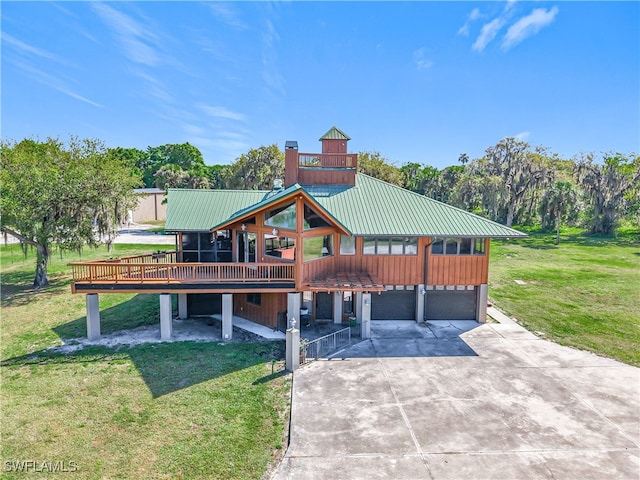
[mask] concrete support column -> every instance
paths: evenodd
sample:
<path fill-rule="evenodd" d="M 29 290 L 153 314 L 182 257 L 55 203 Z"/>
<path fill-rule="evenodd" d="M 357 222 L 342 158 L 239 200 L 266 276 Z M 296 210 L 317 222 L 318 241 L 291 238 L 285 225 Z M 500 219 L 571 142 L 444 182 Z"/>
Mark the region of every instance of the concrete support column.
<path fill-rule="evenodd" d="M 300 362 L 300 333 L 299 329 L 296 329 L 297 322 L 293 320 L 290 328 L 286 330 L 286 352 L 285 356 L 286 364 L 286 369 L 292 372 L 299 368 Z"/>
<path fill-rule="evenodd" d="M 361 313 L 362 311 L 361 328 L 361 338 L 364 339 L 370 338 L 371 318 L 371 293 L 363 293 L 362 296 Z"/>
<path fill-rule="evenodd" d="M 89 340 L 95 340 L 101 337 L 100 325 L 99 294 L 86 294 L 86 306 L 87 314 L 86 318 L 87 324 L 87 336 Z"/>
<path fill-rule="evenodd" d="M 482 284 L 478 287 L 477 294 L 477 299 L 476 320 L 481 323 L 485 323 L 487 318 L 488 287 L 488 284 Z"/>
<path fill-rule="evenodd" d="M 418 284 L 416 290 L 416 317 L 415 319 L 417 323 L 424 323 L 425 315 L 425 302 L 426 292 L 424 284 Z"/>
<path fill-rule="evenodd" d="M 178 294 L 178 318 L 182 319 L 186 319 L 188 317 L 187 300 L 187 294 Z"/>
<path fill-rule="evenodd" d="M 232 340 L 233 328 L 232 318 L 233 316 L 233 294 L 222 294 L 222 338 L 225 340 Z"/>
<path fill-rule="evenodd" d="M 362 297 L 363 293 L 361 292 L 356 292 L 355 301 L 355 313 L 358 325 L 362 323 Z"/>
<path fill-rule="evenodd" d="M 172 309 L 171 294 L 159 294 L 160 308 L 160 326 L 161 340 L 170 340 L 172 336 Z"/>
<path fill-rule="evenodd" d="M 297 292 L 292 293 L 287 293 L 287 326 L 289 327 L 291 324 L 291 320 L 294 319 L 299 323 L 300 321 L 301 297 L 301 293 Z"/>
<path fill-rule="evenodd" d="M 333 311 L 333 316 L 334 324 L 342 324 L 342 292 L 334 292 Z"/>

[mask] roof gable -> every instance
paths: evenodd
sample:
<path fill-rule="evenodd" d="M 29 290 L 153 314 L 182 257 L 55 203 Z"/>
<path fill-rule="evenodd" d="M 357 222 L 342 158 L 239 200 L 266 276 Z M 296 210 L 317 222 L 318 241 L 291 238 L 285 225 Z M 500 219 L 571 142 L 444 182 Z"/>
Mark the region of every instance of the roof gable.
<path fill-rule="evenodd" d="M 325 140 L 350 140 L 349 136 L 339 129 L 334 126 L 329 130 L 319 139 L 320 141 Z"/>

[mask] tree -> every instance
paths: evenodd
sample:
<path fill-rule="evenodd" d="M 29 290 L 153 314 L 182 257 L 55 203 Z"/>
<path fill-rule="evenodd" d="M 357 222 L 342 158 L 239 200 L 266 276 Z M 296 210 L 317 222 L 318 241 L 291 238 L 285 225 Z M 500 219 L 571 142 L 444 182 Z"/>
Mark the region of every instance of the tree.
<path fill-rule="evenodd" d="M 256 149 L 250 149 L 247 153 L 243 154 L 233 163 L 228 168 L 228 177 L 226 181 L 228 188 L 237 189 L 272 189 L 274 179 L 280 179 L 284 178 L 284 153 L 278 149 L 277 143 L 269 146 L 261 146 Z"/>
<path fill-rule="evenodd" d="M 543 228 L 547 228 L 555 225 L 556 233 L 555 245 L 559 244 L 560 240 L 560 230 L 561 224 L 574 206 L 577 198 L 577 195 L 573 184 L 569 182 L 556 182 L 544 192 L 540 206 L 541 219 Z"/>
<path fill-rule="evenodd" d="M 470 163 L 473 175 L 490 176 L 499 177 L 504 185 L 504 195 L 501 199 L 500 212 L 501 218 L 508 227 L 512 226 L 518 208 L 524 205 L 526 199 L 535 194 L 537 190 L 545 186 L 551 178 L 545 155 L 545 150 L 539 146 L 535 151 L 531 151 L 529 144 L 509 137 L 486 149 L 485 157 Z"/>
<path fill-rule="evenodd" d="M 369 152 L 366 151 L 358 153 L 358 172 L 365 174 L 384 181 L 399 186 L 403 186 L 403 178 L 399 169 L 387 162 L 389 161 L 378 152 Z"/>
<path fill-rule="evenodd" d="M 92 140 L 82 140 L 72 137 L 66 146 L 58 140 L 49 138 L 44 143 L 26 139 L 18 143 L 1 142 L 0 199 L 0 209 L 2 213 L 2 231 L 17 237 L 22 244 L 36 247 L 37 257 L 34 287 L 48 286 L 47 265 L 54 245 L 63 250 L 80 250 L 85 244 L 95 246 L 103 242 L 110 245 L 117 232 L 117 226 L 126 216 L 127 211 L 136 203 L 133 191 L 141 182 L 124 160 L 117 155 L 111 155 L 100 141 Z"/>
<path fill-rule="evenodd" d="M 173 164 L 168 164 L 163 166 L 156 172 L 154 176 L 156 180 L 155 183 L 157 188 L 166 190 L 170 188 L 206 189 L 210 186 L 209 181 L 206 177 L 197 175 L 190 171 L 184 171 L 180 166 Z"/>
<path fill-rule="evenodd" d="M 584 193 L 590 209 L 589 216 L 589 228 L 591 233 L 608 235 L 612 233 L 617 224 L 620 215 L 624 210 L 628 201 L 625 197 L 626 193 L 637 189 L 640 181 L 640 157 L 633 154 L 626 156 L 619 153 L 613 153 L 603 154 L 603 164 L 594 163 L 592 153 L 581 156 L 576 162 L 574 173 L 577 181 Z"/>
<path fill-rule="evenodd" d="M 197 147 L 193 146 L 188 143 L 182 144 L 168 144 L 155 147 L 148 147 L 147 151 L 148 157 L 144 164 L 139 166 L 142 173 L 145 186 L 150 188 L 155 185 L 155 175 L 164 165 L 174 165 L 188 173 L 193 177 L 202 177 L 206 178 L 207 168 L 205 164 L 201 153 Z"/>

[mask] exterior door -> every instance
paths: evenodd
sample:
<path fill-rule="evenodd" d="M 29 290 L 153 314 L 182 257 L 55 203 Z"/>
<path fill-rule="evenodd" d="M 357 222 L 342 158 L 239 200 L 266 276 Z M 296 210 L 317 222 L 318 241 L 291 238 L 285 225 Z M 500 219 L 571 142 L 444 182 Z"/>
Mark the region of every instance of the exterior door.
<path fill-rule="evenodd" d="M 237 258 L 239 263 L 254 263 L 256 260 L 256 234 L 249 232 L 237 232 Z"/>
<path fill-rule="evenodd" d="M 319 292 L 315 295 L 316 299 L 316 303 L 315 316 L 316 320 L 333 320 L 333 293 Z"/>

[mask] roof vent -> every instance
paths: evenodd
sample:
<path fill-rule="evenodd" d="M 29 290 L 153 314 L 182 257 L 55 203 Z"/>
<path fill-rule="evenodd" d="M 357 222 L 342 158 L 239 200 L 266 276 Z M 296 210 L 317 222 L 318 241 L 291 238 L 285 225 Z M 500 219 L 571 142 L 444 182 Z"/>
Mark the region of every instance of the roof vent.
<path fill-rule="evenodd" d="M 285 144 L 285 149 L 287 149 L 298 150 L 298 146 L 297 141 L 286 141 Z"/>
<path fill-rule="evenodd" d="M 283 187 L 283 180 L 281 179 L 274 179 L 274 190 L 281 190 Z"/>

